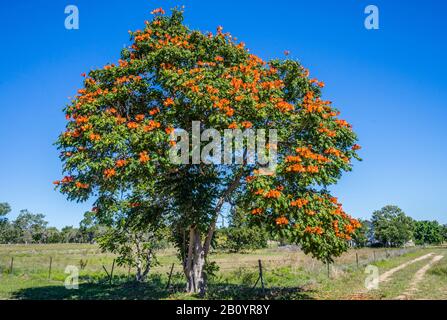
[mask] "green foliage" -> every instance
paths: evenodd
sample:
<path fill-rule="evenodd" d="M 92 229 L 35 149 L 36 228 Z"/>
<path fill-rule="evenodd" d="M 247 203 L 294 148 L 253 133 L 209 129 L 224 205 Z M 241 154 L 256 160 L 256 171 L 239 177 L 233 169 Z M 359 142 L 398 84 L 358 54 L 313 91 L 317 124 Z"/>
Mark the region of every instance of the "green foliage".
<path fill-rule="evenodd" d="M 112 252 L 118 254 L 117 263 L 120 266 L 128 266 L 136 269 L 136 280 L 141 282 L 146 280 L 152 266 L 158 264 L 155 256 L 156 250 L 166 247 L 167 243 L 163 239 L 162 227 L 155 228 L 150 224 L 144 224 L 137 220 L 138 216 L 134 216 L 127 219 L 122 219 L 118 221 L 112 226 L 102 235 L 98 238 L 98 242 L 102 250 Z"/>
<path fill-rule="evenodd" d="M 9 204 L 7 203 L 0 203 L 0 218 L 1 218 L 7 215 L 11 210 L 11 208 Z"/>
<path fill-rule="evenodd" d="M 221 228 L 216 231 L 216 235 L 217 241 L 216 247 L 219 249 L 227 250 L 230 252 L 244 252 L 267 247 L 267 232 L 260 227 L 256 226 L 253 227 L 241 226 L 238 227 L 232 226 L 225 228 Z"/>
<path fill-rule="evenodd" d="M 20 242 L 25 243 L 43 243 L 46 237 L 46 233 L 45 233 L 48 222 L 44 220 L 45 216 L 42 214 L 34 214 L 26 210 L 21 210 L 17 218 L 13 221 L 12 225 L 14 229 L 15 234 L 15 238 Z"/>
<path fill-rule="evenodd" d="M 132 44 L 123 50 L 118 64 L 110 64 L 87 73 L 82 87 L 65 108 L 67 124 L 57 141 L 65 177 L 53 183 L 69 200 L 84 201 L 93 197 L 95 201 L 95 213 L 100 222 L 110 226 L 140 214 L 150 229 L 155 231 L 160 221 L 172 228 L 174 240 L 187 272 L 189 290 L 203 291 L 205 286 L 201 269 L 209 251 L 217 218 L 226 202 L 233 202 L 251 217 L 251 222 L 300 245 L 304 252 L 324 261 L 330 261 L 348 249 L 347 242 L 359 225 L 328 192 L 328 186 L 337 182 L 343 173 L 352 170 L 352 160 L 358 159 L 357 137 L 349 123 L 339 117 L 338 110 L 322 97 L 323 82 L 309 77 L 309 72 L 298 61 L 277 59 L 265 61 L 253 54 L 220 26 L 215 34 L 192 30 L 183 24 L 183 12 L 175 8 L 169 16 L 161 9 L 156 9 L 152 20 L 145 23 L 144 29 L 130 32 Z M 197 150 L 187 151 L 193 163 L 176 164 L 170 156 L 177 142 L 174 133 L 180 129 L 192 134 L 193 121 L 200 122 L 200 131 L 213 128 L 220 143 L 228 129 L 276 129 L 278 141 L 268 146 L 270 156 L 276 149 L 278 166 L 270 166 L 272 172 L 265 174 L 265 163 L 248 164 L 247 145 L 240 154 L 243 161 L 208 163 L 195 161 Z M 246 242 L 247 234 L 235 229 L 234 243 Z M 255 135 L 255 144 L 264 146 L 267 142 L 259 135 Z M 200 140 L 200 151 L 209 143 Z M 306 201 L 305 205 L 295 205 L 300 201 Z"/>
<path fill-rule="evenodd" d="M 416 221 L 415 224 L 414 236 L 416 244 L 422 245 L 425 244 L 433 244 L 437 245 L 442 243 L 444 239 L 443 230 L 443 226 L 436 221 Z"/>
<path fill-rule="evenodd" d="M 216 232 L 216 248 L 230 251 L 231 252 L 244 252 L 267 247 L 267 243 L 269 236 L 267 231 L 262 226 L 254 225 L 247 217 L 243 210 L 234 207 L 231 211 L 231 219 L 228 227 L 218 229 Z"/>
<path fill-rule="evenodd" d="M 402 246 L 409 241 L 413 239 L 414 229 L 414 220 L 410 217 L 406 216 L 404 212 L 397 206 L 388 205 L 377 211 L 373 212 L 372 220 L 372 224 L 374 231 L 375 240 L 382 244 L 384 246 L 393 246 L 397 247 Z"/>

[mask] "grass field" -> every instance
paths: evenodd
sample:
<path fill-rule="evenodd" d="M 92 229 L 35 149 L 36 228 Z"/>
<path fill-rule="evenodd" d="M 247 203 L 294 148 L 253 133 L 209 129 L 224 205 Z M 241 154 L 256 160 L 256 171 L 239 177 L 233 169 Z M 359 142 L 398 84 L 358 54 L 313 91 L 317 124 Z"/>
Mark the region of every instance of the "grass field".
<path fill-rule="evenodd" d="M 305 255 L 295 248 L 270 248 L 244 254 L 234 254 L 219 252 L 213 253 L 210 259 L 218 264 L 220 268 L 209 281 L 208 299 L 402 299 L 447 299 L 447 252 L 447 248 L 433 248 L 387 249 L 352 249 L 336 260 L 328 270 L 327 266 Z M 115 266 L 111 283 L 104 268 L 110 273 L 115 255 L 102 253 L 96 245 L 82 244 L 58 244 L 56 245 L 0 245 L 0 299 L 194 299 L 198 297 L 183 294 L 184 282 L 180 264 L 173 249 L 169 249 L 158 253 L 158 265 L 154 267 L 146 284 L 135 284 L 126 266 Z M 389 270 L 392 274 L 386 281 L 380 282 L 378 289 L 367 290 L 364 285 L 367 275 L 364 268 L 368 265 L 377 265 L 380 276 Z M 67 276 L 64 272 L 68 265 L 79 267 L 79 289 L 67 290 L 63 284 Z M 258 260 L 262 261 L 265 289 L 261 289 L 260 283 L 254 288 L 258 275 Z M 174 269 L 170 289 L 166 288 L 170 269 L 174 263 Z M 432 253 L 426 258 L 410 263 L 412 260 Z M 435 256 L 441 256 L 431 265 L 427 265 Z M 51 260 L 51 275 L 49 270 Z"/>

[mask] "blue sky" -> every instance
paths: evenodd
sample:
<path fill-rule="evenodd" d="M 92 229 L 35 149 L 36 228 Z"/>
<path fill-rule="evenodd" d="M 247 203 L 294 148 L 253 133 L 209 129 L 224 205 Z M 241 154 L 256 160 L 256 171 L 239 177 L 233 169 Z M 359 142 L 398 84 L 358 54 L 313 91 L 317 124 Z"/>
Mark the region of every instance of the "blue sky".
<path fill-rule="evenodd" d="M 62 108 L 81 85 L 81 73 L 117 60 L 121 48 L 129 42 L 127 31 L 142 28 L 152 9 L 161 6 L 166 9 L 179 5 L 186 5 L 186 23 L 193 29 L 213 32 L 218 24 L 246 43 L 252 52 L 266 59 L 283 56 L 284 49 L 311 70 L 311 75 L 325 82 L 324 97 L 341 110 L 343 117 L 352 123 L 360 138 L 362 162 L 356 162 L 353 172 L 345 174 L 338 184 L 332 188 L 349 213 L 357 217 L 369 217 L 371 212 L 387 204 L 396 204 L 415 219 L 436 219 L 447 224 L 447 208 L 444 204 L 446 175 L 444 160 L 447 156 L 446 141 L 447 62 L 445 58 L 447 43 L 446 2 L 441 0 L 389 1 L 336 0 L 292 1 L 277 0 L 273 1 L 152 1 L 144 0 L 120 1 L 106 0 L 34 1 L 4 1 L 0 6 L 0 32 L 2 44 L 0 56 L 0 202 L 9 202 L 13 208 L 12 219 L 21 208 L 45 214 L 52 226 L 77 225 L 85 211 L 91 208 L 91 203 L 71 203 L 53 189 L 52 181 L 61 177 L 61 164 L 53 143 L 66 124 Z M 380 9 L 380 30 L 364 29 L 364 8 L 371 3 Z M 80 12 L 80 30 L 65 30 L 65 5 L 76 4 Z"/>

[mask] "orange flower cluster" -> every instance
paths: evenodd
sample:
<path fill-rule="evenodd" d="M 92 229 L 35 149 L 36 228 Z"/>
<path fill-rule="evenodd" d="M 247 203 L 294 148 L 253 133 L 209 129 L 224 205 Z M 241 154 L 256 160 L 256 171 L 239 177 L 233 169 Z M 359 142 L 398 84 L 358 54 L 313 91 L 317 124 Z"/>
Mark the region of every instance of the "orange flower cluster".
<path fill-rule="evenodd" d="M 324 233 L 324 230 L 320 227 L 313 227 L 307 226 L 304 231 L 306 233 L 312 234 L 316 234 L 320 235 Z"/>
<path fill-rule="evenodd" d="M 81 125 L 79 124 L 87 123 L 89 120 L 89 118 L 84 116 L 77 117 L 73 116 L 76 121 L 76 124 Z"/>
<path fill-rule="evenodd" d="M 321 113 L 325 110 L 324 105 L 324 103 L 319 99 L 315 99 L 313 93 L 314 92 L 308 91 L 305 95 L 303 99 L 303 108 L 306 112 L 311 113 Z"/>
<path fill-rule="evenodd" d="M 246 179 L 245 179 L 247 183 L 250 183 L 256 179 L 256 177 L 254 176 L 247 176 Z"/>
<path fill-rule="evenodd" d="M 74 178 L 70 176 L 66 176 L 62 179 L 61 183 L 70 183 L 74 181 Z"/>
<path fill-rule="evenodd" d="M 252 127 L 252 123 L 249 121 L 243 121 L 241 124 L 242 127 L 245 128 L 250 128 Z"/>
<path fill-rule="evenodd" d="M 111 168 L 109 169 L 105 169 L 104 171 L 104 175 L 106 178 L 110 178 L 116 175 L 116 173 L 115 169 Z"/>
<path fill-rule="evenodd" d="M 293 201 L 289 204 L 292 206 L 295 206 L 299 208 L 301 208 L 309 203 L 309 200 L 305 199 L 298 199 Z"/>
<path fill-rule="evenodd" d="M 158 122 L 151 120 L 150 120 L 146 126 L 145 125 L 143 129 L 145 132 L 149 132 L 153 130 L 161 127 L 161 124 Z"/>
<path fill-rule="evenodd" d="M 336 156 L 337 158 L 341 158 L 344 162 L 349 162 L 349 158 L 344 155 L 341 151 L 335 148 L 332 147 L 327 149 L 323 152 L 326 154 L 328 154 Z"/>
<path fill-rule="evenodd" d="M 78 93 L 81 95 L 76 98 L 78 98 L 78 102 L 75 106 L 76 109 L 80 109 L 83 104 L 88 103 L 94 103 L 97 97 L 101 95 L 105 95 L 109 93 L 109 89 L 102 90 L 100 88 L 93 92 L 89 92 L 85 89 L 78 90 Z"/>
<path fill-rule="evenodd" d="M 353 147 L 352 145 L 352 150 L 356 151 L 354 150 L 360 150 L 361 148 L 361 146 L 357 144 L 356 143 Z"/>
<path fill-rule="evenodd" d="M 128 121 L 127 126 L 129 129 L 134 129 L 138 128 L 139 124 L 138 126 L 138 123 L 134 122 L 129 122 Z"/>
<path fill-rule="evenodd" d="M 330 162 L 330 159 L 322 155 L 316 153 L 311 150 L 310 148 L 306 147 L 300 147 L 296 149 L 296 152 L 302 157 L 308 159 L 314 160 L 320 163 L 325 163 Z"/>
<path fill-rule="evenodd" d="M 254 209 L 251 211 L 251 214 L 255 215 L 259 215 L 262 214 L 263 210 L 264 209 L 258 208 Z"/>
<path fill-rule="evenodd" d="M 154 115 L 155 115 L 160 112 L 160 110 L 157 106 L 157 108 L 152 109 L 149 111 L 149 115 L 153 116 Z"/>
<path fill-rule="evenodd" d="M 282 100 L 277 103 L 276 106 L 281 112 L 287 112 L 292 111 L 294 110 L 294 106 L 291 104 L 287 102 Z"/>
<path fill-rule="evenodd" d="M 284 216 L 282 216 L 278 218 L 277 217 L 275 221 L 278 226 L 281 226 L 289 224 L 289 220 Z"/>
<path fill-rule="evenodd" d="M 74 181 L 74 178 L 70 176 L 66 176 L 60 181 L 58 180 L 53 182 L 54 185 L 57 185 L 70 183 Z"/>
<path fill-rule="evenodd" d="M 333 155 L 337 157 L 340 157 L 344 154 L 341 151 L 335 148 L 332 147 L 327 149 L 323 152 L 326 154 L 328 154 Z"/>
<path fill-rule="evenodd" d="M 153 9 L 155 10 L 151 11 L 151 14 L 159 14 L 164 15 L 165 13 L 164 9 L 160 7 L 161 8 Z"/>
<path fill-rule="evenodd" d="M 336 119 L 335 122 L 341 127 L 343 127 L 352 128 L 352 127 L 346 120 Z"/>
<path fill-rule="evenodd" d="M 150 156 L 149 158 L 147 151 L 142 151 L 144 152 L 140 152 L 139 156 L 139 160 L 141 163 L 145 163 L 149 161 L 150 160 Z"/>
<path fill-rule="evenodd" d="M 277 190 L 271 190 L 267 192 L 264 196 L 265 198 L 272 199 L 277 199 L 281 196 L 281 192 Z"/>
<path fill-rule="evenodd" d="M 135 40 L 136 42 L 140 42 L 150 39 L 152 33 L 150 29 L 145 32 L 146 33 L 140 33 L 142 34 L 138 33 L 135 37 Z"/>
<path fill-rule="evenodd" d="M 133 81 L 135 81 L 136 82 L 141 80 L 142 78 L 143 77 L 139 76 L 129 75 L 131 76 L 126 76 L 118 78 L 115 80 L 115 84 L 118 85 L 126 83 Z"/>
<path fill-rule="evenodd" d="M 117 116 L 116 115 L 115 120 L 117 123 L 118 124 L 123 124 L 127 122 L 127 119 L 123 117 L 119 116 Z"/>
<path fill-rule="evenodd" d="M 303 159 L 299 156 L 287 156 L 285 160 L 286 163 L 293 162 L 301 162 L 302 160 Z"/>
<path fill-rule="evenodd" d="M 164 101 L 163 105 L 167 107 L 174 105 L 174 100 L 172 98 L 168 98 Z"/>
<path fill-rule="evenodd" d="M 234 114 L 234 109 L 230 107 L 230 101 L 227 99 L 220 99 L 222 100 L 218 100 L 214 105 L 214 107 L 224 112 L 229 117 L 233 116 Z"/>
<path fill-rule="evenodd" d="M 86 183 L 82 183 L 78 181 L 78 182 L 75 183 L 75 186 L 80 189 L 88 189 L 90 185 Z"/>
<path fill-rule="evenodd" d="M 352 238 L 351 234 L 352 235 L 361 225 L 356 219 L 350 218 L 350 224 L 348 224 L 344 226 L 344 231 L 346 232 L 340 232 L 339 224 L 338 220 L 333 221 L 333 226 L 336 236 L 343 239 L 347 240 L 351 240 Z"/>
<path fill-rule="evenodd" d="M 145 115 L 143 114 L 139 114 L 135 116 L 135 120 L 139 122 L 144 120 L 145 119 Z"/>
<path fill-rule="evenodd" d="M 282 80 L 275 80 L 273 81 L 266 81 L 261 83 L 261 88 L 269 90 L 280 89 L 284 87 L 284 84 Z"/>
<path fill-rule="evenodd" d="M 303 173 L 317 173 L 319 172 L 319 168 L 317 166 L 313 165 L 307 166 L 307 167 L 300 164 L 295 164 L 286 168 L 287 173 L 288 172 Z"/>
<path fill-rule="evenodd" d="M 125 166 L 127 164 L 127 160 L 123 159 L 120 159 L 116 161 L 116 167 L 120 168 Z"/>
<path fill-rule="evenodd" d="M 317 86 L 320 86 L 318 87 L 323 88 L 325 86 L 324 82 L 320 81 L 319 81 L 316 79 L 311 79 L 309 82 L 312 84 L 317 84 Z"/>
<path fill-rule="evenodd" d="M 171 134 L 174 132 L 174 128 L 172 127 L 167 127 L 165 130 L 166 134 L 170 135 Z"/>
<path fill-rule="evenodd" d="M 101 138 L 102 137 L 98 134 L 92 133 L 89 135 L 89 139 L 92 141 L 99 141 Z"/>
<path fill-rule="evenodd" d="M 342 208 L 342 206 L 338 204 L 337 206 L 338 207 L 333 210 L 332 210 L 331 214 L 335 215 L 336 216 L 342 216 L 340 217 L 345 218 L 349 217 L 347 215 Z"/>
<path fill-rule="evenodd" d="M 320 129 L 319 127 L 318 132 L 325 134 L 329 137 L 336 137 L 337 134 L 336 131 L 331 130 L 325 127 L 321 124 Z"/>
<path fill-rule="evenodd" d="M 119 66 L 123 68 L 127 67 L 129 64 L 127 61 L 120 59 L 117 61 L 119 62 Z"/>
<path fill-rule="evenodd" d="M 238 126 L 236 122 L 232 122 L 228 127 L 230 129 L 237 129 L 238 127 Z"/>

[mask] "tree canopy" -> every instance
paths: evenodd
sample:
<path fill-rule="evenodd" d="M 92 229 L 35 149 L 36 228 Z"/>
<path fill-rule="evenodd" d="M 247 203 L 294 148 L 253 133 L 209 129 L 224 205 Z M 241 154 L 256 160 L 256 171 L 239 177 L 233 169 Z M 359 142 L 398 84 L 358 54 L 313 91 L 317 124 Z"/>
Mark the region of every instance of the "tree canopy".
<path fill-rule="evenodd" d="M 379 210 L 373 212 L 372 223 L 376 240 L 380 242 L 384 246 L 401 246 L 413 239 L 414 227 L 414 220 L 406 215 L 398 206 L 388 205 Z"/>
<path fill-rule="evenodd" d="M 243 44 L 219 27 L 215 34 L 192 30 L 183 24 L 183 12 L 176 9 L 168 16 L 161 8 L 153 11 L 155 17 L 145 23 L 144 29 L 130 32 L 132 44 L 121 52 L 119 63 L 87 72 L 82 88 L 65 109 L 68 125 L 57 141 L 66 176 L 55 184 L 71 200 L 84 201 L 91 197 L 96 198 L 95 211 L 99 219 L 117 221 L 130 215 L 149 216 L 148 224 L 163 220 L 170 221 L 181 256 L 185 259 L 185 273 L 188 279 L 203 279 L 203 265 L 210 247 L 218 214 L 226 202 L 237 204 L 254 222 L 266 224 L 271 231 L 281 233 L 300 245 L 305 252 L 328 262 L 348 248 L 346 242 L 361 224 L 345 213 L 340 203 L 327 191 L 327 186 L 337 182 L 343 171 L 351 171 L 351 158 L 358 158 L 356 136 L 348 122 L 339 118 L 339 114 L 330 101 L 322 99 L 323 82 L 310 77 L 310 73 L 297 61 L 289 59 L 275 59 L 268 62 L 249 52 Z M 200 121 L 201 129 L 212 128 L 223 136 L 227 129 L 277 129 L 278 144 L 269 146 L 269 152 L 276 151 L 278 164 L 271 174 L 263 176 L 261 164 L 248 165 L 244 156 L 244 163 L 222 164 L 205 163 L 179 164 L 170 162 L 169 153 L 176 144 L 173 133 L 180 128 L 191 133 L 193 121 Z M 194 291 L 202 284 L 193 283 Z M 194 158 L 194 149 L 189 154 Z"/>

